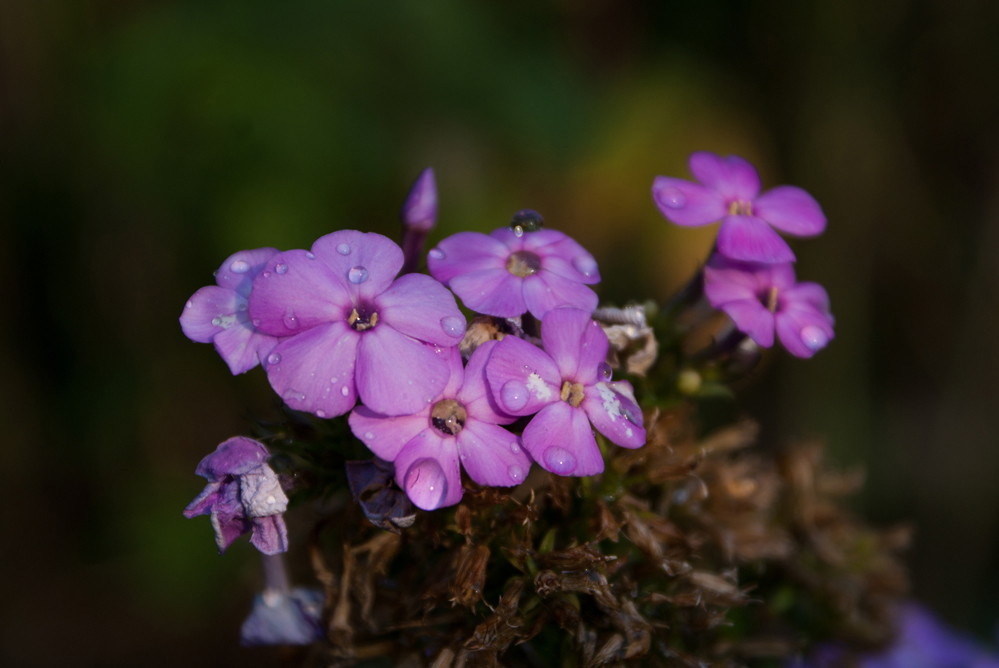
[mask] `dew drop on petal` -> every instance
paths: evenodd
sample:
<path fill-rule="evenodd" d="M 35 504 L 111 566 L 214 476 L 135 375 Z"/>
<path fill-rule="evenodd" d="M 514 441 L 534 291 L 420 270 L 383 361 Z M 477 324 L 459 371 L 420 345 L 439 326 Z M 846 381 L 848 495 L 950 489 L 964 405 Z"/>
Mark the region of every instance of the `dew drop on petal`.
<path fill-rule="evenodd" d="M 670 208 L 677 209 L 683 208 L 686 203 L 686 198 L 683 192 L 674 187 L 668 187 L 658 191 L 657 196 L 658 200 L 664 205 Z"/>
<path fill-rule="evenodd" d="M 283 319 L 283 323 L 286 328 L 294 330 L 300 328 L 300 323 L 295 315 L 293 311 L 289 310 L 285 315 Z"/>
<path fill-rule="evenodd" d="M 193 308 L 194 304 L 193 301 L 189 300 L 188 300 L 186 304 L 186 308 L 191 309 L 189 308 Z"/>
<path fill-rule="evenodd" d="M 606 382 L 611 380 L 613 375 L 613 371 L 609 364 L 605 362 L 601 362 L 598 368 L 598 373 L 600 380 Z"/>
<path fill-rule="evenodd" d="M 813 325 L 807 325 L 800 331 L 800 337 L 803 344 L 810 350 L 814 352 L 824 347 L 828 344 L 829 339 L 824 330 L 817 326 Z"/>
<path fill-rule="evenodd" d="M 219 273 L 217 269 L 216 271 L 213 271 L 213 277 L 217 277 L 218 273 Z"/>
<path fill-rule="evenodd" d="M 271 276 L 271 272 L 267 271 L 265 271 L 261 273 L 264 278 L 268 278 Z"/>
<path fill-rule="evenodd" d="M 250 267 L 249 263 L 244 260 L 237 260 L 232 262 L 229 268 L 234 273 L 241 274 L 245 273 L 249 271 Z"/>
<path fill-rule="evenodd" d="M 364 434 L 365 441 L 366 440 L 370 440 L 374 438 L 374 433 L 369 431 Z"/>
<path fill-rule="evenodd" d="M 282 358 L 280 354 L 276 353 L 271 353 L 267 358 L 268 364 L 273 365 L 279 364 Z"/>
<path fill-rule="evenodd" d="M 311 252 L 307 252 L 306 255 L 307 259 L 314 260 L 316 256 Z"/>
<path fill-rule="evenodd" d="M 216 317 L 212 319 L 211 324 L 214 326 L 219 326 L 223 323 L 220 317 Z"/>
<path fill-rule="evenodd" d="M 292 401 L 296 401 L 303 402 L 306 398 L 305 394 L 293 389 L 288 389 L 282 396 L 282 397 L 286 403 L 290 403 Z"/>
<path fill-rule="evenodd" d="M 326 412 L 321 409 L 317 409 L 316 412 L 317 417 L 321 418 L 325 418 L 326 416 Z"/>
<path fill-rule="evenodd" d="M 576 459 L 570 452 L 558 447 L 551 447 L 544 452 L 543 457 L 548 470 L 559 475 L 569 475 L 576 469 Z"/>
<path fill-rule="evenodd" d="M 527 387 L 518 380 L 510 380 L 505 383 L 501 390 L 501 399 L 505 408 L 512 411 L 517 411 L 521 409 L 526 405 L 529 396 Z"/>
<path fill-rule="evenodd" d="M 350 254 L 351 250 L 350 246 L 346 243 L 342 243 L 337 245 L 336 249 L 338 253 L 345 256 Z"/>
<path fill-rule="evenodd" d="M 251 321 L 254 327 L 258 327 L 261 325 L 262 321 L 259 319 L 254 319 Z"/>
<path fill-rule="evenodd" d="M 436 260 L 442 260 L 446 257 L 444 252 L 436 248 L 429 251 L 428 256 Z"/>
<path fill-rule="evenodd" d="M 341 395 L 345 397 L 349 395 L 350 391 L 349 387 L 345 385 L 341 387 Z"/>
<path fill-rule="evenodd" d="M 435 459 L 425 458 L 414 463 L 407 472 L 404 485 L 408 496 L 418 506 L 424 509 L 434 509 L 440 506 L 446 497 L 448 485 L 442 467 Z"/>
<path fill-rule="evenodd" d="M 511 479 L 517 482 L 521 482 L 524 478 L 524 472 L 522 468 L 516 465 L 509 467 L 507 473 Z"/>
<path fill-rule="evenodd" d="M 579 255 L 573 259 L 572 263 L 576 270 L 585 276 L 592 276 L 597 269 L 597 264 L 594 258 L 588 255 Z"/>
<path fill-rule="evenodd" d="M 348 280 L 354 284 L 361 284 L 367 280 L 369 274 L 367 269 L 364 267 L 359 265 L 350 269 L 348 273 Z"/>
<path fill-rule="evenodd" d="M 452 337 L 459 337 L 463 336 L 465 327 L 465 320 L 460 316 L 446 316 L 440 320 L 442 329 L 446 334 Z"/>
<path fill-rule="evenodd" d="M 520 225 L 513 227 L 513 231 L 515 236 L 519 238 L 523 236 L 524 232 L 523 226 L 522 228 Z"/>
<path fill-rule="evenodd" d="M 274 269 L 276 273 L 282 275 L 288 272 L 288 266 L 285 264 L 277 264 Z"/>
<path fill-rule="evenodd" d="M 520 445 L 516 442 L 512 442 L 510 445 L 510 451 L 515 454 L 519 454 L 521 450 Z"/>

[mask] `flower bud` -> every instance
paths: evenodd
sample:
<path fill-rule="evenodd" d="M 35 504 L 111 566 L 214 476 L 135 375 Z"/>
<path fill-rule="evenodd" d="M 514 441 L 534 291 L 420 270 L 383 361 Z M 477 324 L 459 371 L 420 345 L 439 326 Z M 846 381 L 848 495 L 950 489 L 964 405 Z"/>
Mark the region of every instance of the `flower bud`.
<path fill-rule="evenodd" d="M 434 171 L 428 166 L 415 181 L 406 199 L 401 212 L 401 217 L 406 230 L 424 233 L 430 232 L 436 225 L 438 202 Z"/>

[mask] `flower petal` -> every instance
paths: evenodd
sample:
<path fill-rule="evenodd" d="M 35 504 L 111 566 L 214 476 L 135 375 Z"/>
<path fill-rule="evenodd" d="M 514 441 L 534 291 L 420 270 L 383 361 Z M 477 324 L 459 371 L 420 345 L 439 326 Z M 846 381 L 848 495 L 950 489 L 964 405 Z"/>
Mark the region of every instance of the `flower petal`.
<path fill-rule="evenodd" d="M 249 312 L 254 326 L 263 333 L 281 337 L 291 336 L 322 323 L 345 320 L 351 311 L 352 303 L 350 294 L 341 284 L 325 264 L 309 257 L 309 253 L 302 250 L 291 250 L 274 256 L 255 279 L 249 301 Z"/>
<path fill-rule="evenodd" d="M 504 269 L 510 250 L 501 242 L 487 235 L 475 232 L 460 232 L 441 241 L 436 248 L 430 251 L 427 259 L 429 271 L 434 278 L 450 287 L 449 282 L 457 276 L 492 269 Z"/>
<path fill-rule="evenodd" d="M 794 355 L 801 358 L 809 358 L 827 345 L 834 337 L 832 318 L 810 307 L 798 307 L 779 311 L 776 315 L 776 330 L 782 344 L 786 349 Z"/>
<path fill-rule="evenodd" d="M 586 386 L 581 407 L 586 413 L 590 421 L 597 430 L 615 444 L 628 448 L 638 448 L 646 443 L 646 433 L 643 413 L 635 401 L 632 386 L 626 381 L 618 381 L 613 383 L 602 382 Z"/>
<path fill-rule="evenodd" d="M 600 283 L 600 276 L 597 263 L 593 256 L 572 238 L 557 230 L 541 230 L 525 234 L 523 248 L 540 256 L 542 270 L 550 272 L 572 281 L 588 284 Z"/>
<path fill-rule="evenodd" d="M 551 357 L 533 345 L 513 336 L 507 336 L 495 346 L 486 366 L 486 377 L 496 405 L 511 415 L 524 416 L 536 412 L 549 403 L 559 401 L 562 380 L 558 368 Z"/>
<path fill-rule="evenodd" d="M 450 370 L 447 359 L 436 354 L 433 347 L 408 338 L 387 324 L 380 324 L 362 334 L 358 349 L 356 378 L 358 393 L 363 403 L 376 412 L 391 416 L 414 414 L 438 398 L 450 378 Z"/>
<path fill-rule="evenodd" d="M 598 367 L 606 358 L 609 344 L 607 337 L 598 323 L 591 319 L 591 312 L 570 308 L 563 308 L 548 311 L 541 324 L 541 336 L 545 351 L 555 362 L 559 369 L 562 379 L 585 384 L 596 382 L 598 374 Z"/>
<path fill-rule="evenodd" d="M 454 346 L 461 342 L 465 333 L 466 322 L 451 293 L 441 283 L 427 275 L 411 273 L 400 277 L 384 292 L 375 298 L 374 305 L 380 320 L 406 335 L 424 341 L 444 346 Z"/>
<path fill-rule="evenodd" d="M 331 418 L 348 412 L 356 403 L 357 395 L 355 388 L 355 361 L 359 336 L 343 320 L 316 326 L 297 335 L 281 340 L 270 353 L 267 373 L 271 386 L 290 408 L 315 414 L 322 418 Z"/>
<path fill-rule="evenodd" d="M 753 165 L 739 156 L 731 155 L 724 158 L 714 153 L 704 151 L 692 153 L 688 163 L 691 172 L 701 183 L 715 190 L 726 200 L 739 200 L 750 202 L 757 196 L 761 187 L 759 175 Z"/>
<path fill-rule="evenodd" d="M 188 301 L 179 319 L 182 330 L 189 339 L 202 343 L 210 343 L 216 334 L 237 323 L 236 316 L 238 304 L 247 302 L 235 292 L 216 286 L 205 286 L 197 291 Z"/>
<path fill-rule="evenodd" d="M 796 258 L 787 243 L 762 219 L 754 216 L 732 215 L 724 218 L 717 237 L 718 252 L 731 259 L 768 264 L 794 262 Z"/>
<path fill-rule="evenodd" d="M 498 342 L 494 340 L 490 340 L 479 345 L 472 354 L 464 370 L 464 381 L 455 398 L 466 408 L 469 418 L 492 424 L 509 424 L 515 421 L 516 417 L 509 415 L 499 408 L 490 390 L 486 376 L 486 368 L 492 351 Z"/>
<path fill-rule="evenodd" d="M 216 450 L 203 458 L 196 467 L 195 474 L 214 482 L 222 482 L 228 475 L 236 476 L 245 474 L 256 469 L 268 461 L 269 453 L 264 445 L 253 439 L 241 436 L 236 436 L 225 441 L 217 446 Z"/>
<path fill-rule="evenodd" d="M 781 308 L 793 308 L 801 306 L 809 306 L 828 316 L 831 322 L 830 303 L 828 293 L 820 284 L 812 282 L 801 282 L 782 292 L 780 298 Z"/>
<path fill-rule="evenodd" d="M 811 237 L 822 233 L 826 226 L 827 219 L 817 201 L 806 190 L 793 186 L 778 186 L 764 193 L 753 202 L 753 213 L 774 227 L 789 234 L 802 237 Z"/>
<path fill-rule="evenodd" d="M 483 314 L 501 317 L 516 317 L 521 315 L 527 310 L 523 293 L 523 279 L 502 268 L 478 271 L 457 276 L 450 281 L 449 287 L 462 301 L 467 308 Z"/>
<path fill-rule="evenodd" d="M 416 506 L 424 510 L 430 510 L 456 504 L 461 500 L 463 493 L 456 441 L 453 437 L 443 438 L 432 429 L 428 429 L 421 432 L 404 447 L 395 460 L 396 480 Z"/>
<path fill-rule="evenodd" d="M 565 476 L 583 476 L 599 474 L 604 471 L 604 463 L 585 412 L 579 408 L 573 408 L 566 402 L 558 401 L 542 409 L 523 430 L 522 443 L 537 463 L 550 472 Z"/>
<path fill-rule="evenodd" d="M 760 294 L 764 292 L 766 288 L 761 282 L 758 272 L 754 270 L 758 265 L 730 260 L 717 253 L 709 260 L 704 269 L 704 292 L 709 303 L 713 308 L 718 308 L 729 302 L 736 301 L 758 299 Z"/>
<path fill-rule="evenodd" d="M 269 260 L 280 252 L 278 249 L 267 247 L 258 249 L 239 251 L 225 260 L 215 274 L 217 286 L 234 291 L 244 298 L 248 298 L 250 293 L 253 279 L 264 267 Z"/>
<path fill-rule="evenodd" d="M 772 346 L 774 341 L 774 314 L 771 312 L 756 299 L 729 301 L 720 307 L 733 321 L 738 330 L 744 332 L 756 343 L 762 347 L 768 348 Z"/>
<path fill-rule="evenodd" d="M 365 233 L 353 230 L 341 230 L 321 237 L 313 245 L 311 250 L 318 260 L 327 266 L 340 285 L 348 291 L 355 303 L 372 300 L 389 287 L 403 266 L 404 256 L 400 247 L 385 236 L 375 233 Z"/>
<path fill-rule="evenodd" d="M 321 591 L 302 588 L 296 588 L 288 592 L 270 589 L 254 597 L 251 614 L 244 620 L 240 630 L 240 645 L 246 647 L 277 645 L 307 645 L 322 638 L 325 634 L 322 619 L 322 611 L 326 596 Z"/>
<path fill-rule="evenodd" d="M 183 514 L 187 519 L 210 513 L 213 506 L 218 500 L 222 482 L 209 482 L 198 496 L 184 509 Z"/>
<path fill-rule="evenodd" d="M 215 335 L 213 341 L 215 348 L 229 367 L 233 375 L 242 374 L 254 368 L 260 363 L 264 363 L 267 357 L 278 342 L 278 338 L 255 331 L 247 318 L 244 322 L 242 318 L 238 324 Z"/>
<path fill-rule="evenodd" d="M 353 434 L 359 439 L 378 457 L 389 462 L 394 461 L 401 449 L 420 432 L 430 427 L 430 405 L 426 405 L 420 412 L 414 414 L 391 417 L 377 413 L 366 406 L 361 405 L 354 408 L 349 417 L 348 421 Z"/>
<path fill-rule="evenodd" d="M 592 313 L 597 307 L 599 300 L 595 292 L 584 284 L 564 278 L 548 271 L 543 270 L 536 274 L 529 276 L 523 280 L 523 297 L 528 310 L 537 318 L 541 319 L 552 309 L 568 307 L 584 310 Z"/>
<path fill-rule="evenodd" d="M 682 226 L 699 226 L 718 221 L 727 214 L 724 200 L 720 194 L 711 188 L 679 178 L 657 176 L 654 180 L 652 188 L 653 199 L 662 214 L 673 223 Z"/>
<path fill-rule="evenodd" d="M 263 554 L 272 555 L 288 551 L 288 541 L 286 524 L 281 514 L 266 516 L 252 519 L 252 533 L 250 542 Z"/>
<path fill-rule="evenodd" d="M 499 426 L 470 419 L 463 430 L 457 435 L 457 445 L 462 465 L 473 480 L 482 485 L 512 487 L 524 482 L 532 464 L 532 460 L 523 448 L 518 437 Z"/>

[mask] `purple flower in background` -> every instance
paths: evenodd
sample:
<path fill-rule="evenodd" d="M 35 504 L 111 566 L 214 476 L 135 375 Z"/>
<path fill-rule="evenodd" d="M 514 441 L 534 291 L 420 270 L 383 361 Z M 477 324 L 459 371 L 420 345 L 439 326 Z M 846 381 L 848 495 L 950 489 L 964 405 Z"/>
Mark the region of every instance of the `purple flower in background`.
<path fill-rule="evenodd" d="M 794 262 L 795 257 L 789 246 L 772 228 L 800 238 L 819 235 L 826 227 L 826 217 L 813 197 L 801 188 L 790 186 L 777 186 L 760 195 L 761 183 L 755 168 L 743 158 L 733 155 L 723 158 L 711 152 L 696 152 L 690 156 L 689 170 L 700 183 L 669 177 L 659 176 L 655 178 L 652 190 L 654 200 L 665 217 L 677 225 L 698 226 L 722 220 L 717 239 L 717 248 L 722 255 L 735 260 L 768 263 Z"/>
<path fill-rule="evenodd" d="M 827 345 L 834 337 L 833 324 L 828 295 L 823 287 L 813 282 L 796 283 L 794 270 L 791 264 L 763 264 L 736 262 L 715 254 L 704 268 L 704 292 L 711 305 L 726 312 L 738 328 L 761 347 L 773 346 L 775 330 L 785 348 L 797 357 L 808 358 Z"/>
<path fill-rule="evenodd" d="M 414 183 L 406 199 L 401 212 L 401 216 L 405 229 L 416 231 L 426 234 L 435 228 L 438 209 L 438 200 L 434 170 L 428 166 L 419 176 Z"/>
<path fill-rule="evenodd" d="M 254 597 L 251 614 L 243 622 L 240 632 L 240 645 L 247 646 L 292 645 L 307 645 L 323 638 L 325 634 L 322 619 L 322 612 L 325 601 L 325 595 L 322 591 L 304 588 L 294 588 L 287 591 L 268 589 Z"/>
<path fill-rule="evenodd" d="M 190 518 L 209 513 L 220 553 L 224 553 L 228 546 L 241 535 L 252 531 L 251 542 L 262 554 L 273 555 L 287 550 L 287 532 L 282 513 L 286 510 L 288 500 L 274 472 L 267 463 L 269 453 L 261 443 L 245 437 L 234 437 L 220 444 L 214 452 L 202 459 L 194 472 L 210 481 L 202 492 L 184 511 L 185 517 Z"/>
<path fill-rule="evenodd" d="M 547 470 L 560 475 L 586 476 L 601 473 L 604 468 L 603 458 L 595 440 L 590 423 L 612 442 L 623 447 L 638 448 L 645 444 L 646 434 L 643 415 L 634 398 L 632 387 L 627 381 L 610 382 L 611 371 L 605 360 L 609 344 L 605 333 L 586 311 L 566 308 L 551 310 L 541 322 L 541 334 L 544 350 L 511 335 L 497 343 L 485 371 L 496 404 L 511 415 L 524 416 L 538 412 L 522 433 L 523 444 L 533 458 Z"/>
<path fill-rule="evenodd" d="M 592 312 L 598 304 L 597 295 L 585 285 L 599 283 L 600 277 L 595 259 L 575 241 L 561 232 L 544 229 L 532 232 L 501 227 L 489 235 L 473 232 L 460 232 L 445 239 L 428 253 L 428 266 L 432 275 L 450 288 L 468 308 L 483 314 L 504 317 L 517 317 L 528 311 L 539 319 L 552 309 L 568 306 Z"/>
<path fill-rule="evenodd" d="M 522 448 L 518 437 L 499 426 L 513 422 L 516 418 L 497 411 L 486 384 L 484 368 L 496 342 L 490 340 L 477 348 L 463 370 L 460 355 L 451 355 L 449 381 L 441 393 L 416 413 L 391 417 L 379 413 L 366 406 L 359 406 L 350 414 L 349 423 L 353 432 L 377 457 L 395 463 L 396 480 L 416 506 L 428 511 L 460 502 L 463 493 L 460 471 L 462 465 L 473 480 L 482 485 L 510 487 L 524 482 L 532 461 Z"/>
<path fill-rule="evenodd" d="M 225 260 L 215 275 L 217 285 L 200 288 L 188 301 L 180 318 L 181 327 L 185 335 L 192 340 L 201 343 L 213 343 L 233 374 L 244 373 L 264 361 L 277 342 L 277 338 L 259 332 L 252 324 L 248 311 L 248 302 L 254 277 L 260 272 L 269 259 L 280 252 L 272 247 L 237 252 Z"/>
<path fill-rule="evenodd" d="M 350 411 L 359 396 L 366 405 L 383 414 L 414 413 L 440 393 L 450 376 L 445 352 L 438 347 L 451 347 L 462 341 L 466 323 L 450 292 L 429 276 L 411 273 L 394 280 L 404 261 L 400 247 L 382 235 L 346 230 L 325 235 L 314 243 L 310 252 L 295 249 L 274 256 L 254 281 L 249 308 L 253 325 L 267 334 L 283 338 L 267 357 L 267 372 L 272 387 L 291 408 L 310 412 L 320 417 L 333 417 Z"/>

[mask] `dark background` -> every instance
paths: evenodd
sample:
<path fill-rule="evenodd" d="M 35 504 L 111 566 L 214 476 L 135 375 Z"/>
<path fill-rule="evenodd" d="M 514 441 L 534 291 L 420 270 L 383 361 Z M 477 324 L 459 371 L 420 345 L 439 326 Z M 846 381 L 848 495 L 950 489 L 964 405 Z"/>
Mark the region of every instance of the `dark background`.
<path fill-rule="evenodd" d="M 273 652 L 236 649 L 237 631 L 259 579 L 255 555 L 244 539 L 219 558 L 207 519 L 183 520 L 180 511 L 203 485 L 193 466 L 223 438 L 247 431 L 246 416 L 272 411 L 274 398 L 260 370 L 233 379 L 212 348 L 185 340 L 176 321 L 186 300 L 232 251 L 255 247 L 306 248 L 323 233 L 346 227 L 396 234 L 398 208 L 420 168 L 435 166 L 442 199 L 438 237 L 463 229 L 490 230 L 527 205 L 587 246 L 601 263 L 604 299 L 666 298 L 706 256 L 715 228 L 674 229 L 659 216 L 648 193 L 655 174 L 686 175 L 685 157 L 697 148 L 744 155 L 759 166 L 765 186 L 794 182 L 815 194 L 830 218 L 826 235 L 794 243 L 800 276 L 826 285 L 837 317 L 837 339 L 811 362 L 776 353 L 762 378 L 741 393 L 744 407 L 762 420 L 767 445 L 819 435 L 842 465 L 866 464 L 870 478 L 857 510 L 876 522 L 913 518 L 919 529 L 910 559 L 917 595 L 953 623 L 988 637 L 999 614 L 999 294 L 999 4 L 960 0 L 436 1 L 142 2 L 135 0 L 0 0 L 0 487 L 0 663 L 6 666 L 259 665 L 273 662 Z"/>

